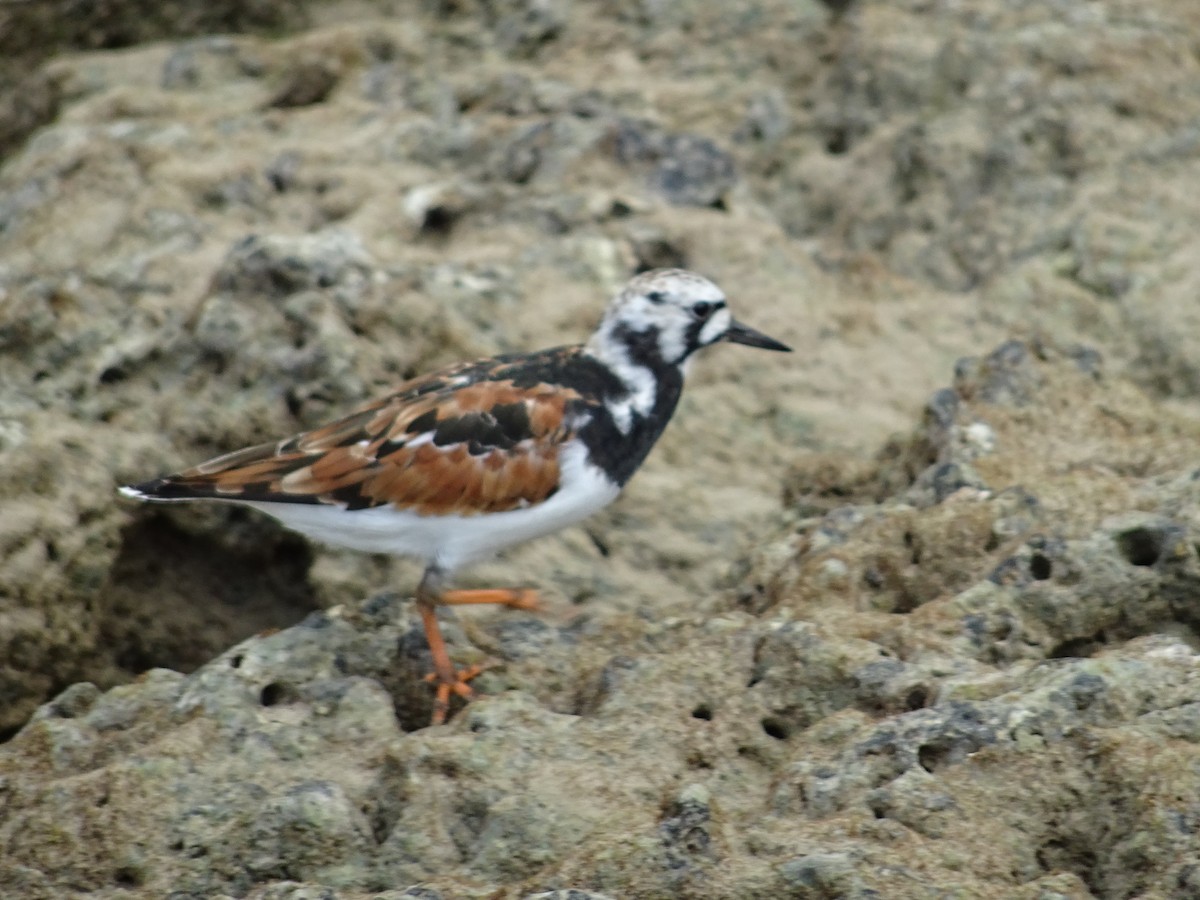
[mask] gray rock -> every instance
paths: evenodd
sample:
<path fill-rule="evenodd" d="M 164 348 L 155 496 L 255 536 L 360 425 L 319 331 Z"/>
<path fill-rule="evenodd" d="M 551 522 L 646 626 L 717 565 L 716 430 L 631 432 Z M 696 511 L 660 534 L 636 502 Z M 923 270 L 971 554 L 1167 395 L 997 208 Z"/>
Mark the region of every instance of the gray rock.
<path fill-rule="evenodd" d="M 276 235 L 249 235 L 232 247 L 214 278 L 214 286 L 220 290 L 245 295 L 282 298 L 306 289 L 316 289 L 363 283 L 370 271 L 371 259 L 360 239 L 350 232 L 334 229 L 327 232 L 299 237 Z"/>
<path fill-rule="evenodd" d="M 616 159 L 623 164 L 646 170 L 650 185 L 674 204 L 688 206 L 717 206 L 737 181 L 734 160 L 710 139 L 696 135 L 668 133 L 653 123 L 630 119 L 618 120 L 613 128 L 612 143 Z"/>
<path fill-rule="evenodd" d="M 107 46 L 180 32 L 108 7 L 103 28 L 48 4 L 12 4 L 0 67 L 26 74 L 0 122 L 0 511 L 0 894 L 313 898 L 532 896 L 682 897 L 1187 896 L 1200 873 L 1195 643 L 1200 480 L 1196 476 L 1196 232 L 1193 6 L 1152 0 L 1131 17 L 1107 0 L 1066 0 L 1051 6 L 985 0 L 946 10 L 933 31 L 923 4 L 468 2 L 415 3 L 401 18 L 330 6 L 330 26 L 259 41 L 219 9 L 220 35 L 26 63 L 91 34 Z M 695 266 L 724 285 L 739 316 L 797 346 L 784 364 L 717 347 L 693 372 L 677 418 L 619 505 L 591 522 L 463 574 L 464 584 L 540 586 L 545 612 L 448 611 L 444 628 L 457 664 L 483 664 L 474 701 L 432 730 L 427 647 L 410 603 L 413 566 L 304 545 L 269 522 L 226 507 L 134 511 L 114 504 L 113 486 L 317 425 L 421 371 L 473 356 L 562 344 L 588 334 L 604 296 L 638 268 Z"/>
<path fill-rule="evenodd" d="M 780 872 L 788 889 L 788 896 L 800 898 L 828 898 L 856 896 L 859 881 L 854 874 L 855 868 L 854 861 L 845 853 L 817 853 L 794 858 L 780 866 Z"/>

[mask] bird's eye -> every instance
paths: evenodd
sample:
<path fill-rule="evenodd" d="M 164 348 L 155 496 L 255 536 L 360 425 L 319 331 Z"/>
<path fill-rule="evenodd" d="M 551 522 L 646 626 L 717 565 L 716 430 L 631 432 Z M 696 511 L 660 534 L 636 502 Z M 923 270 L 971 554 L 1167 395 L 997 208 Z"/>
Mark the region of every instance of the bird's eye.
<path fill-rule="evenodd" d="M 660 305 L 666 301 L 666 296 L 664 292 L 660 291 L 653 291 L 646 294 L 646 299 L 653 304 Z"/>
<path fill-rule="evenodd" d="M 698 302 L 691 307 L 691 312 L 697 319 L 702 320 L 707 319 L 717 307 L 716 304 L 708 302 Z"/>

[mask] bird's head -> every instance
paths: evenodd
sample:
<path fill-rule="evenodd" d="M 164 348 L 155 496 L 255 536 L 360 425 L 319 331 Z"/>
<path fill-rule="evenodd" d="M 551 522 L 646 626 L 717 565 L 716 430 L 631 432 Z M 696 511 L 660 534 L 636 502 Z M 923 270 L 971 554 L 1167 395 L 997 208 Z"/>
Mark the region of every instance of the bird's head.
<path fill-rule="evenodd" d="M 663 364 L 681 366 L 697 349 L 723 341 L 777 351 L 790 351 L 790 347 L 734 320 L 722 291 L 711 281 L 690 271 L 678 269 L 657 269 L 638 275 L 614 298 L 587 348 L 597 356 L 609 356 L 608 350 L 622 350 L 630 362 L 652 367 Z"/>

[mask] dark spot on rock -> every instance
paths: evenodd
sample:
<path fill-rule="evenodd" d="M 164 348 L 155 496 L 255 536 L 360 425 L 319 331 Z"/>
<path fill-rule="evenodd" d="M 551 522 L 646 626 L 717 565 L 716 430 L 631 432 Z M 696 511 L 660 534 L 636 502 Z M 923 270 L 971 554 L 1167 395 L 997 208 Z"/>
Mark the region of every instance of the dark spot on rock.
<path fill-rule="evenodd" d="M 302 62 L 290 73 L 288 79 L 280 88 L 268 103 L 267 107 L 280 108 L 293 108 L 313 105 L 325 101 L 339 81 L 339 74 L 324 62 L 315 60 Z"/>
<path fill-rule="evenodd" d="M 143 879 L 142 873 L 130 866 L 125 866 L 117 869 L 113 875 L 113 881 L 117 886 L 132 888 L 141 886 Z"/>
<path fill-rule="evenodd" d="M 850 149 L 851 143 L 849 130 L 842 127 L 830 128 L 825 137 L 824 145 L 827 152 L 833 155 L 843 155 Z"/>
<path fill-rule="evenodd" d="M 287 702 L 294 698 L 294 693 L 290 686 L 281 682 L 272 682 L 262 688 L 260 695 L 260 702 L 265 707 L 270 707 Z"/>
<path fill-rule="evenodd" d="M 708 704 L 702 703 L 693 709 L 691 714 L 694 718 L 706 721 L 711 721 L 713 717 L 713 710 Z"/>
<path fill-rule="evenodd" d="M 910 690 L 905 698 L 905 708 L 909 711 L 914 711 L 925 707 L 929 701 L 929 692 L 927 688 L 923 686 L 919 686 Z"/>
<path fill-rule="evenodd" d="M 636 259 L 635 272 L 640 273 L 660 268 L 687 268 L 688 256 L 684 249 L 666 237 L 654 236 L 633 239 L 632 248 Z"/>
<path fill-rule="evenodd" d="M 1152 566 L 1164 555 L 1165 544 L 1163 531 L 1155 528 L 1137 527 L 1116 535 L 1116 540 L 1120 552 L 1127 562 L 1135 566 L 1147 567 Z"/>
<path fill-rule="evenodd" d="M 429 208 L 425 213 L 420 226 L 423 233 L 439 236 L 445 236 L 449 235 L 460 216 L 458 211 L 444 205 L 436 205 Z"/>
<path fill-rule="evenodd" d="M 769 716 L 762 719 L 761 726 L 767 735 L 777 740 L 785 740 L 790 737 L 791 731 L 789 724 L 781 718 Z"/>
<path fill-rule="evenodd" d="M 1029 568 L 1031 576 L 1036 580 L 1042 581 L 1047 580 L 1052 576 L 1052 561 L 1042 553 L 1034 553 L 1030 559 Z"/>
<path fill-rule="evenodd" d="M 950 753 L 950 747 L 937 743 L 922 744 L 918 749 L 918 761 L 922 768 L 928 772 L 933 773 L 945 765 Z"/>

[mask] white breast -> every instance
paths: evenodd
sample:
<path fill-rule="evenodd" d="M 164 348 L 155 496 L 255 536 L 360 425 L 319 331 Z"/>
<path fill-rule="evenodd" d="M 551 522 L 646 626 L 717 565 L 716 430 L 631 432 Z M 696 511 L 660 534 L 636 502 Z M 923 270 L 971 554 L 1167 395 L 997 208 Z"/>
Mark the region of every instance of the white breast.
<path fill-rule="evenodd" d="M 361 551 L 414 557 L 447 570 L 486 557 L 503 548 L 562 529 L 585 518 L 612 502 L 620 491 L 598 468 L 588 462 L 585 445 L 578 441 L 565 443 L 560 456 L 560 488 L 547 500 L 534 506 L 497 513 L 474 515 L 425 516 L 388 506 L 352 511 L 335 506 L 262 502 L 244 503 L 272 515 L 288 527 L 320 542 Z"/>

